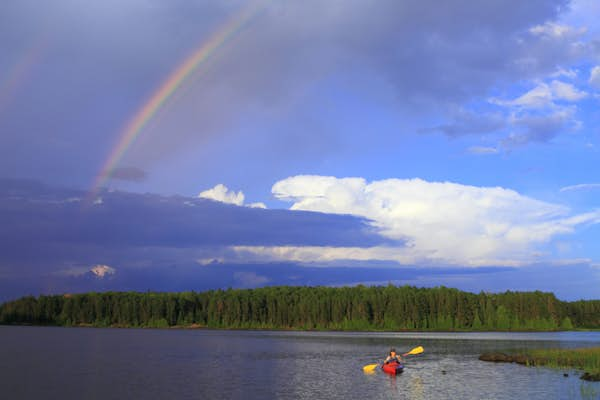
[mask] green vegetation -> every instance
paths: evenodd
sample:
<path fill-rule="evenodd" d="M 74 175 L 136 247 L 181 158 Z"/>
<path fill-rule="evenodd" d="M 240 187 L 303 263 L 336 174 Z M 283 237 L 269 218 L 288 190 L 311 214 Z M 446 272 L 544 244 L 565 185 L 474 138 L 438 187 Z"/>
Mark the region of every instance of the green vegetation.
<path fill-rule="evenodd" d="M 68 326 L 164 327 L 183 326 L 241 329 L 317 329 L 348 330 L 531 330 L 600 329 L 600 300 L 569 302 L 559 301 L 552 293 L 534 292 L 508 292 L 496 294 L 483 293 L 475 294 L 444 287 L 431 288 L 399 287 L 390 285 L 383 287 L 272 287 L 239 290 L 233 289 L 202 292 L 162 293 L 111 292 L 31 297 L 26 297 L 0 305 L 0 324 L 38 324 Z"/>
<path fill-rule="evenodd" d="M 534 366 L 543 366 L 561 369 L 565 368 L 582 370 L 586 372 L 581 377 L 581 379 L 592 381 L 600 381 L 600 347 L 595 347 L 591 348 L 567 349 L 527 349 L 517 354 L 493 353 L 484 353 L 478 358 L 483 361 L 502 362 L 514 362 L 525 365 Z"/>
<path fill-rule="evenodd" d="M 572 368 L 586 371 L 591 374 L 600 374 L 600 347 L 592 348 L 570 349 L 537 349 L 527 350 L 524 354 L 528 359 L 529 365 L 546 366 L 557 368 Z"/>

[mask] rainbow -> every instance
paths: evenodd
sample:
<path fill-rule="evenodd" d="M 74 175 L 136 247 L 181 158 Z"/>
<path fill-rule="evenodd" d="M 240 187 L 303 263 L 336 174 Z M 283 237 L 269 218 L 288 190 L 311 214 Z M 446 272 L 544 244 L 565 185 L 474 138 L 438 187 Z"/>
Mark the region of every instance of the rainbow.
<path fill-rule="evenodd" d="M 267 0 L 255 0 L 231 17 L 221 28 L 216 31 L 184 60 L 165 80 L 129 121 L 120 135 L 116 144 L 113 148 L 94 181 L 89 198 L 93 200 L 102 185 L 108 180 L 121 159 L 142 132 L 148 123 L 182 85 L 186 80 L 197 68 L 203 64 L 219 49 L 229 41 L 246 26 L 248 22 L 252 19 L 265 7 Z"/>
<path fill-rule="evenodd" d="M 8 72 L 3 79 L 0 79 L 0 110 L 4 107 L 13 96 L 20 85 L 24 82 L 31 71 L 39 62 L 47 46 L 45 40 L 38 40 L 35 44 L 27 49 L 22 56 L 13 66 Z"/>

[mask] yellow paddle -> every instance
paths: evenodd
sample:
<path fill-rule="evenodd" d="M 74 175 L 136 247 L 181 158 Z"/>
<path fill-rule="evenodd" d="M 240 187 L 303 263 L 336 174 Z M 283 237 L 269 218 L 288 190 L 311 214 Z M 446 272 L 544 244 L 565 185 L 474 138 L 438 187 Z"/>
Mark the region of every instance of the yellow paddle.
<path fill-rule="evenodd" d="M 414 355 L 419 354 L 424 352 L 424 348 L 421 346 L 419 346 L 404 354 L 403 355 L 403 356 L 410 355 Z"/>
<path fill-rule="evenodd" d="M 421 346 L 419 346 L 414 348 L 408 352 L 403 354 L 403 356 L 419 354 L 424 352 L 424 348 Z M 375 368 L 380 364 L 378 363 L 374 363 L 376 364 L 370 364 L 366 365 L 363 367 L 363 371 L 367 373 L 372 372 L 376 369 Z"/>

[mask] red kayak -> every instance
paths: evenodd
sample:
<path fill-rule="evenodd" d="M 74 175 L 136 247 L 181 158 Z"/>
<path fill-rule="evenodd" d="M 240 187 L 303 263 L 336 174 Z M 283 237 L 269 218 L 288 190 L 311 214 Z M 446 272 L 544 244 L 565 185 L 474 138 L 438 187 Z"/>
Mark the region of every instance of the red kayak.
<path fill-rule="evenodd" d="M 403 365 L 399 363 L 394 361 L 386 364 L 383 364 L 382 367 L 383 371 L 390 374 L 395 374 L 393 375 L 399 374 L 403 372 Z"/>

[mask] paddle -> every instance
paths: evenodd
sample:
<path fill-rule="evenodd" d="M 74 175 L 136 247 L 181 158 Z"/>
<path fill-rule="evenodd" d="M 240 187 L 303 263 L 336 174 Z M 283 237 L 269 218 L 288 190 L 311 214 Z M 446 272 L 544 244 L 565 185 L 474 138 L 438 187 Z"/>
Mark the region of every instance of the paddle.
<path fill-rule="evenodd" d="M 421 346 L 419 346 L 414 348 L 408 352 L 403 354 L 403 356 L 419 354 L 424 352 L 424 348 Z M 376 364 L 369 364 L 364 366 L 363 369 L 364 372 L 373 372 L 378 365 L 381 365 L 378 363 L 374 363 Z"/>
<path fill-rule="evenodd" d="M 410 355 L 414 355 L 419 354 L 424 352 L 424 348 L 422 346 L 418 346 L 407 353 L 403 354 L 403 356 Z"/>

